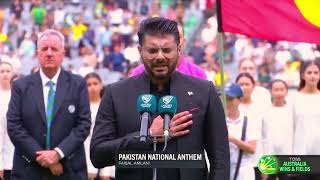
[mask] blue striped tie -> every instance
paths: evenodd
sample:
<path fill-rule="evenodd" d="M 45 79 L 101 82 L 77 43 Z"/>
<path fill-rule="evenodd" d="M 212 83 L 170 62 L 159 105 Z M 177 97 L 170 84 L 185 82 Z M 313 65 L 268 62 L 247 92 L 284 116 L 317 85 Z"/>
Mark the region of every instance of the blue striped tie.
<path fill-rule="evenodd" d="M 51 131 L 51 127 L 53 115 L 53 111 L 55 95 L 54 88 L 54 83 L 51 81 L 50 81 L 45 85 L 49 86 L 50 89 L 49 89 L 47 105 L 47 129 L 46 144 L 46 148 L 49 149 L 51 144 L 50 143 Z"/>

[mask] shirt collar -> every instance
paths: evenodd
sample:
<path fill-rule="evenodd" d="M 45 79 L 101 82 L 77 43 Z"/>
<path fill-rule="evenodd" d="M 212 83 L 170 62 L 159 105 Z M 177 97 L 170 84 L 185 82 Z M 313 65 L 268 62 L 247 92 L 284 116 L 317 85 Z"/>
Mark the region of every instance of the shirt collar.
<path fill-rule="evenodd" d="M 59 68 L 57 72 L 52 79 L 49 79 L 44 73 L 40 67 L 40 76 L 42 81 L 42 85 L 45 86 L 46 86 L 47 82 L 51 80 L 56 86 L 57 84 L 58 78 L 60 74 L 61 70 L 61 68 Z"/>
<path fill-rule="evenodd" d="M 243 121 L 244 117 L 240 112 L 239 118 L 238 116 L 238 119 L 234 120 L 232 120 L 226 116 L 226 122 L 229 124 L 237 124 Z"/>

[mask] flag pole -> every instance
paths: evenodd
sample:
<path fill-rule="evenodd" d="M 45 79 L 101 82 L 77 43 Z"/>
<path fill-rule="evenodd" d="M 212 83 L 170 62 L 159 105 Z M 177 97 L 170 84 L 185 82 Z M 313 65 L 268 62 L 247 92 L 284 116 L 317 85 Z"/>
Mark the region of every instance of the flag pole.
<path fill-rule="evenodd" d="M 217 0 L 216 3 L 217 13 L 218 31 L 217 37 L 218 43 L 218 50 L 220 69 L 220 78 L 221 82 L 220 89 L 222 102 L 225 113 L 227 113 L 226 104 L 226 96 L 225 92 L 224 71 L 224 51 L 223 32 L 222 26 L 221 11 L 221 4 L 220 0 Z"/>
<path fill-rule="evenodd" d="M 225 112 L 226 112 L 226 97 L 225 90 L 224 73 L 224 48 L 223 43 L 224 45 L 223 38 L 223 32 L 218 32 L 218 50 L 219 58 L 220 70 L 219 74 L 220 73 L 221 82 L 220 89 L 221 94 L 222 102 Z"/>

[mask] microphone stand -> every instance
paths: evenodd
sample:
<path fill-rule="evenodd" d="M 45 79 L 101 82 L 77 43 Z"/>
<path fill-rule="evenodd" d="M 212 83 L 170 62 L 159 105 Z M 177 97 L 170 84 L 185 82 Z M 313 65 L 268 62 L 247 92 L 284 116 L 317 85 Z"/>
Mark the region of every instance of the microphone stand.
<path fill-rule="evenodd" d="M 157 138 L 162 138 L 165 136 L 163 135 L 159 135 L 161 136 L 156 136 L 152 137 L 153 145 L 153 152 L 156 152 L 157 150 Z M 153 168 L 153 176 L 152 180 L 157 180 L 157 168 Z M 167 143 L 168 142 L 165 142 L 165 146 L 163 150 L 161 151 L 165 151 Z M 164 140 L 167 141 L 167 140 L 168 139 Z"/>
<path fill-rule="evenodd" d="M 157 137 L 155 137 L 157 136 L 153 137 L 153 152 L 156 152 L 157 141 Z M 153 168 L 153 180 L 157 180 L 157 168 Z"/>
<path fill-rule="evenodd" d="M 153 144 L 153 152 L 156 152 L 157 150 L 157 138 L 164 138 L 164 147 L 162 151 L 165 151 L 167 146 L 168 136 L 163 135 L 153 136 L 155 137 L 150 137 L 150 135 L 148 135 L 147 138 L 150 139 L 152 138 Z M 152 180 L 157 180 L 157 168 L 153 168 L 153 176 Z M 140 137 L 140 141 L 143 142 L 143 140 L 141 140 L 141 136 L 136 136 L 139 137 Z"/>

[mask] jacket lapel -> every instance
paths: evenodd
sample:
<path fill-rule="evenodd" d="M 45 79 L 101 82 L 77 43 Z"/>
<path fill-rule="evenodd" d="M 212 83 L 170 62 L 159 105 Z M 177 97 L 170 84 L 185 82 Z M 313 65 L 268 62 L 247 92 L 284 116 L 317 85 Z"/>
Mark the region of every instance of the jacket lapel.
<path fill-rule="evenodd" d="M 188 92 L 192 92 L 192 89 L 194 89 L 187 84 L 186 84 L 183 77 L 179 72 L 175 72 L 172 76 L 171 79 L 170 90 L 171 95 L 176 96 L 177 100 L 177 113 L 190 110 L 194 105 L 193 106 L 192 96 L 188 95 Z M 190 143 L 187 139 L 185 135 L 184 137 L 181 137 L 177 138 L 177 148 L 178 152 L 183 151 L 184 151 L 185 147 L 189 147 L 190 146 L 189 142 Z M 190 134 L 186 136 L 190 136 L 192 134 Z"/>
<path fill-rule="evenodd" d="M 191 104 L 190 97 L 189 99 L 187 95 L 188 89 L 188 85 L 184 83 L 183 78 L 181 78 L 181 74 L 179 72 L 175 72 L 172 76 L 171 79 L 170 90 L 170 94 L 177 97 L 177 113 L 188 110 L 190 110 L 186 108 L 191 106 L 190 102 Z"/>
<path fill-rule="evenodd" d="M 34 77 L 32 83 L 32 90 L 34 97 L 34 99 L 36 103 L 38 109 L 41 116 L 42 121 L 46 124 L 47 119 L 46 118 L 46 114 L 45 110 L 44 99 L 42 83 L 39 71 L 38 73 L 37 73 L 32 77 Z"/>
<path fill-rule="evenodd" d="M 69 88 L 69 81 L 68 83 L 69 77 L 68 78 L 67 74 L 62 68 L 57 82 L 57 84 L 55 96 L 55 100 L 53 114 L 53 119 L 55 119 L 56 114 L 61 106 L 65 96 L 66 95 Z"/>
<path fill-rule="evenodd" d="M 147 73 L 145 71 L 140 77 L 141 80 L 142 78 L 142 81 L 137 81 L 140 83 L 138 84 L 137 84 L 136 88 L 141 90 L 138 91 L 141 91 L 141 94 L 138 95 L 140 95 L 144 93 L 146 94 L 150 94 L 150 84 L 151 80 L 149 76 L 150 75 L 145 74 Z"/>

